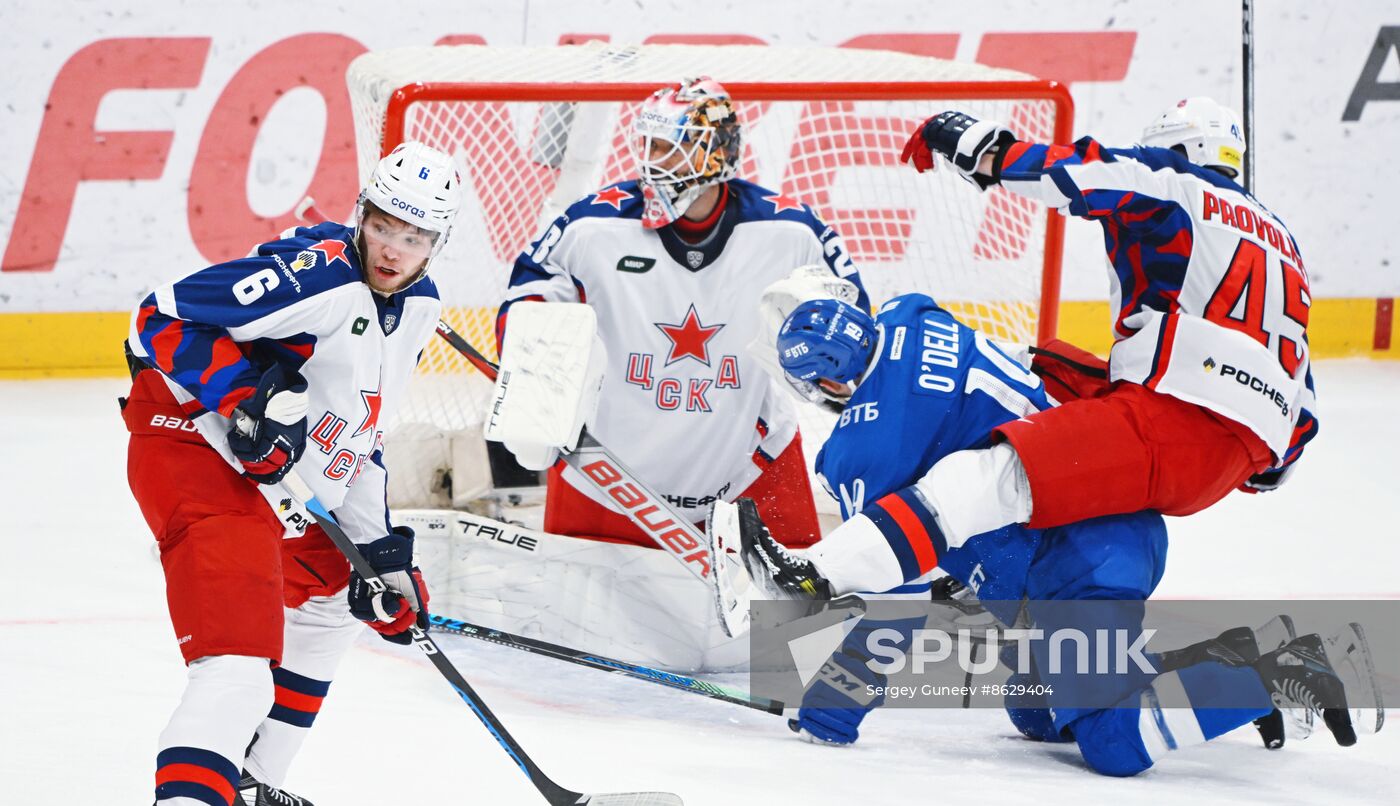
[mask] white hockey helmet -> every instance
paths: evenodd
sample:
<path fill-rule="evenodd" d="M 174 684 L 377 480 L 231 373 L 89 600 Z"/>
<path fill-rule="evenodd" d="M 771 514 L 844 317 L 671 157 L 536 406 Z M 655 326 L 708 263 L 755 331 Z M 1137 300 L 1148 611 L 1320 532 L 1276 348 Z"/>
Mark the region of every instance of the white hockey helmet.
<path fill-rule="evenodd" d="M 1234 111 L 1207 97 L 1193 97 L 1182 100 L 1164 113 L 1144 130 L 1141 143 L 1146 146 L 1179 149 L 1194 164 L 1216 169 L 1234 178 L 1239 176 L 1246 147 L 1239 118 Z"/>
<path fill-rule="evenodd" d="M 727 91 L 716 81 L 707 77 L 696 77 L 659 89 L 642 104 L 632 124 L 640 182 L 646 203 L 642 222 L 648 229 L 663 226 L 682 216 L 705 188 L 731 179 L 737 171 L 741 155 L 742 133 L 738 115 Z"/>
<path fill-rule="evenodd" d="M 433 234 L 432 249 L 425 256 L 429 261 L 440 252 L 448 238 L 460 205 L 460 176 L 450 155 L 419 142 L 404 142 L 379 161 L 360 195 L 355 220 L 357 242 L 367 205 Z M 416 280 L 426 273 L 429 264 L 425 263 Z"/>

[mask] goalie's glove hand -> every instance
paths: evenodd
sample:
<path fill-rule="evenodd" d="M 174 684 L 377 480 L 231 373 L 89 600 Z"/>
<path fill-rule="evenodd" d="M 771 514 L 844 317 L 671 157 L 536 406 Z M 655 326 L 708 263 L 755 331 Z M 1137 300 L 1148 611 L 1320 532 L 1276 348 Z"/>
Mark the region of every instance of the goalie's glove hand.
<path fill-rule="evenodd" d="M 932 154 L 939 153 L 965 179 L 984 190 L 997 182 L 997 178 L 976 172 L 977 168 L 985 154 L 1007 147 L 1017 140 L 1011 132 L 996 122 L 978 120 L 960 112 L 949 110 L 927 119 L 910 137 L 901 154 L 901 162 L 908 164 L 921 173 L 933 169 L 936 165 Z"/>
<path fill-rule="evenodd" d="M 275 364 L 262 375 L 253 395 L 242 402 L 234 412 L 228 440 L 231 451 L 242 464 L 245 476 L 262 484 L 275 484 L 281 481 L 302 454 L 305 446 L 307 425 L 307 382 L 299 373 L 287 371 Z"/>
<path fill-rule="evenodd" d="M 884 693 L 871 693 L 870 686 L 884 687 L 886 676 L 870 670 L 863 657 L 846 650 L 834 654 L 821 668 L 816 678 L 804 693 L 797 718 L 789 721 L 789 728 L 810 742 L 838 745 L 853 744 L 859 737 L 859 726 L 867 714 L 884 703 Z"/>
<path fill-rule="evenodd" d="M 406 527 L 395 527 L 390 534 L 360 547 L 361 552 L 388 589 L 376 592 L 360 574 L 352 570 L 348 590 L 348 603 L 351 614 L 365 622 L 387 641 L 407 645 L 413 640 L 409 630 L 415 623 L 426 632 L 429 624 L 429 596 L 419 568 L 412 564 L 414 532 Z"/>
<path fill-rule="evenodd" d="M 1238 488 L 1243 492 L 1252 494 L 1262 492 L 1269 492 L 1277 489 L 1285 483 L 1296 467 L 1295 463 L 1282 468 L 1266 470 L 1251 476 Z"/>

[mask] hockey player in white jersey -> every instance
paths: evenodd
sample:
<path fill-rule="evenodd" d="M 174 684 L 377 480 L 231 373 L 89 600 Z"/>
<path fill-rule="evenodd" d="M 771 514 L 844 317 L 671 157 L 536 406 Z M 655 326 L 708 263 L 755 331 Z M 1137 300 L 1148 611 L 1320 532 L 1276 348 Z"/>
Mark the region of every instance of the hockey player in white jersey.
<path fill-rule="evenodd" d="M 738 178 L 743 136 L 736 110 L 725 90 L 714 80 L 698 78 L 660 89 L 640 107 L 633 126 L 640 177 L 596 191 L 573 204 L 517 259 L 497 329 L 506 329 L 511 306 L 521 301 L 584 302 L 597 311 L 598 330 L 607 352 L 600 409 L 588 429 L 649 486 L 698 524 L 713 500 L 755 497 L 779 540 L 794 547 L 812 544 L 819 532 L 792 403 L 744 350 L 759 330 L 758 299 L 763 288 L 801 265 L 817 263 L 859 286 L 859 278 L 839 235 L 799 201 Z M 545 531 L 651 547 L 651 541 L 572 469 L 551 469 L 544 523 Z M 517 457 L 528 466 L 548 466 L 547 457 Z M 858 304 L 869 307 L 862 290 Z"/>
<path fill-rule="evenodd" d="M 388 640 L 408 644 L 411 625 L 427 626 L 428 592 L 413 562 L 413 531 L 389 526 L 381 450 L 382 428 L 399 405 L 422 348 L 432 336 L 442 306 L 427 267 L 446 241 L 458 207 L 459 177 L 450 156 L 416 143 L 406 143 L 379 162 L 360 198 L 354 228 L 331 222 L 289 231 L 243 258 L 201 269 L 155 289 L 135 310 L 128 344 L 135 381 L 122 411 L 130 433 L 128 481 L 160 548 L 174 633 L 188 667 L 188 685 L 158 744 L 155 795 L 158 804 L 310 805 L 280 789 L 290 764 L 316 716 L 339 661 L 365 621 Z M 308 515 L 277 485 L 294 467 L 393 590 L 375 595 Z"/>
<path fill-rule="evenodd" d="M 931 118 L 913 132 L 902 158 L 920 172 L 934 168 L 936 154 L 978 189 L 997 185 L 1102 225 L 1111 268 L 1114 344 L 1107 374 L 1094 393 L 1000 426 L 992 447 L 949 455 L 918 482 L 950 546 L 1009 523 L 1045 528 L 1101 515 L 1146 510 L 1184 516 L 1209 506 L 1233 489 L 1270 490 L 1282 483 L 1318 430 L 1306 332 L 1310 302 L 1307 276 L 1296 242 L 1279 219 L 1234 181 L 1245 147 L 1234 113 L 1207 98 L 1184 99 L 1145 130 L 1142 147 L 1109 148 L 1086 136 L 1071 146 L 1025 143 L 1000 125 L 950 111 Z"/>

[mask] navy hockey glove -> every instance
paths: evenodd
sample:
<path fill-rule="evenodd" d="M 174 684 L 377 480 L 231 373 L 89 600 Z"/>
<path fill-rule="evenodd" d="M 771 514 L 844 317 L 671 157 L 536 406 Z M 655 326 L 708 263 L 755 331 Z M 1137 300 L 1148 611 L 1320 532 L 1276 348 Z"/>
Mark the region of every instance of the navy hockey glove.
<path fill-rule="evenodd" d="M 998 181 L 999 177 L 977 173 L 977 168 L 983 156 L 993 149 L 1002 149 L 1017 141 L 1012 133 L 996 122 L 978 120 L 960 112 L 949 110 L 928 119 L 911 135 L 901 154 L 901 161 L 922 173 L 934 168 L 934 153 L 941 155 L 952 165 L 963 178 L 984 190 Z"/>
<path fill-rule="evenodd" d="M 242 402 L 234 412 L 234 420 L 228 435 L 230 449 L 243 465 L 245 476 L 263 484 L 275 484 L 281 481 L 302 454 L 306 441 L 307 382 L 299 373 L 287 371 L 275 364 L 263 374 L 253 395 Z"/>
<path fill-rule="evenodd" d="M 413 565 L 414 532 L 409 527 L 395 527 L 390 534 L 360 547 L 361 552 L 388 589 L 376 593 L 361 575 L 352 570 L 349 583 L 348 600 L 350 612 L 390 642 L 407 645 L 413 640 L 408 630 L 415 624 L 425 631 L 429 628 L 428 611 L 429 596 L 419 568 Z"/>
<path fill-rule="evenodd" d="M 797 719 L 789 721 L 789 727 L 810 741 L 841 745 L 853 744 L 859 737 L 859 725 L 868 713 L 883 704 L 885 698 L 882 691 L 871 691 L 870 686 L 884 687 L 886 680 L 885 676 L 870 669 L 864 658 L 843 651 L 835 654 L 824 664 L 803 696 Z"/>
<path fill-rule="evenodd" d="M 1262 492 L 1270 492 L 1277 489 L 1285 483 L 1296 467 L 1296 463 L 1277 469 L 1269 469 L 1251 476 L 1239 487 L 1241 491 L 1252 494 Z"/>

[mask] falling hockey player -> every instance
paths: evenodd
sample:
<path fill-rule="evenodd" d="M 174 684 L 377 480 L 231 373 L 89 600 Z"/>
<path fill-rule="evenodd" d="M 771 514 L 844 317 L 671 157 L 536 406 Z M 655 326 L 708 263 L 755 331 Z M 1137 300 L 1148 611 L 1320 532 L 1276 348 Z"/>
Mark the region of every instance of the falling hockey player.
<path fill-rule="evenodd" d="M 826 598 L 864 591 L 888 591 L 940 568 L 975 591 L 990 612 L 1009 626 L 1027 599 L 1030 622 L 1049 631 L 1057 609 L 1037 609 L 1038 603 L 1119 599 L 1125 607 L 1108 611 L 1116 623 L 1094 625 L 1141 633 L 1142 606 L 1165 570 L 1166 534 L 1160 515 L 1151 512 L 1105 517 L 1043 530 L 1012 524 L 952 546 L 941 534 L 917 483 L 930 467 L 952 452 L 985 448 L 998 426 L 1052 408 L 1041 380 L 979 333 L 963 325 L 925 295 L 905 295 L 885 303 L 876 319 L 837 300 L 814 299 L 797 305 L 780 332 L 777 347 L 782 366 L 796 378 L 849 392 L 846 411 L 817 459 L 818 470 L 844 508 L 843 540 L 826 540 L 800 554 L 786 550 L 768 537 L 752 506 L 716 504 L 711 527 L 719 551 L 742 549 L 744 565 L 726 561 L 726 589 L 741 590 L 753 580 L 771 598 Z M 1114 678 L 1107 685 L 1120 687 L 1111 707 L 1085 707 L 1057 689 L 1045 699 L 1007 700 L 1011 720 L 1025 736 L 1044 741 L 1076 741 L 1089 767 L 1106 775 L 1133 775 L 1151 766 L 1169 751 L 1216 737 L 1269 714 L 1276 704 L 1292 708 L 1318 707 L 1340 745 L 1356 741 L 1341 680 L 1330 666 L 1319 635 L 1259 644 L 1252 630 L 1232 630 L 1215 640 L 1159 656 L 1155 674 Z M 856 740 L 861 719 L 883 699 L 837 682 L 842 678 L 878 685 L 867 651 L 852 650 L 876 625 L 861 624 L 808 690 L 794 727 L 814 739 L 842 745 Z M 1037 369 L 1087 390 L 1104 367 L 1089 354 L 1055 352 L 1060 343 L 1037 355 Z M 1038 670 L 1047 668 L 1047 641 L 1038 641 L 1032 649 Z M 1161 707 L 1187 700 L 1191 708 Z"/>
<path fill-rule="evenodd" d="M 1144 131 L 1144 146 L 1111 149 L 1086 136 L 1072 146 L 1024 143 L 1000 125 L 949 111 L 921 124 L 904 148 L 903 159 L 919 171 L 931 169 L 938 154 L 969 182 L 984 190 L 995 185 L 1101 224 L 1111 268 L 1114 343 L 1105 383 L 1089 394 L 998 427 L 992 445 L 944 456 L 918 484 L 948 545 L 1011 523 L 1047 528 L 1102 515 L 1149 510 L 1181 516 L 1206 508 L 1234 489 L 1274 490 L 1296 467 L 1305 445 L 1318 432 L 1306 330 L 1310 302 L 1307 276 L 1294 239 L 1277 217 L 1233 181 L 1245 147 L 1234 113 L 1206 98 L 1193 98 L 1178 103 Z"/>
<path fill-rule="evenodd" d="M 817 463 L 849 519 L 804 559 L 775 547 L 762 553 L 782 580 L 820 594 L 886 590 L 940 565 L 988 599 L 1147 598 L 1160 576 L 1166 542 L 1148 522 L 1095 517 L 1146 510 L 1189 515 L 1235 489 L 1270 490 L 1282 482 L 1317 429 L 1306 344 L 1307 284 L 1296 245 L 1281 223 L 1232 181 L 1245 147 L 1232 114 L 1205 98 L 1182 101 L 1146 130 L 1147 147 L 1110 150 L 1087 138 L 1071 147 L 1019 143 L 1007 130 L 951 111 L 931 118 L 911 136 L 902 157 L 920 171 L 932 168 L 936 152 L 979 189 L 1001 184 L 1102 223 L 1114 272 L 1117 344 L 1107 365 L 1065 344 L 1037 361 L 1063 405 L 1051 407 L 1040 380 L 925 298 L 895 300 L 881 312 L 880 343 L 822 350 L 850 327 L 869 336 L 873 324 L 861 312 L 829 307 L 787 320 L 779 358 L 790 373 L 829 385 L 861 379 L 847 411 Z M 1069 708 L 1011 710 L 1022 732 L 1044 739 L 1076 738 L 1091 767 L 1114 774 L 1135 774 L 1184 738 L 1205 740 L 1267 712 L 1270 693 L 1307 691 L 1320 702 L 1336 703 L 1343 693 L 1315 636 L 1305 636 L 1243 668 L 1195 664 L 1151 681 L 1186 692 L 1233 689 L 1232 702 L 1254 701 L 1262 713 L 1202 708 L 1134 726 L 1129 708 L 1084 712 Z M 856 734 L 839 726 L 843 712 L 859 722 L 858 708 L 807 713 L 802 727 L 816 736 L 833 713 L 838 727 L 824 738 L 849 741 Z M 1324 715 L 1340 742 L 1355 741 L 1344 710 L 1333 708 Z M 1097 546 L 1102 553 L 1054 551 L 1054 544 L 1081 531 L 1074 545 Z M 876 448 L 875 431 L 893 435 Z"/>

